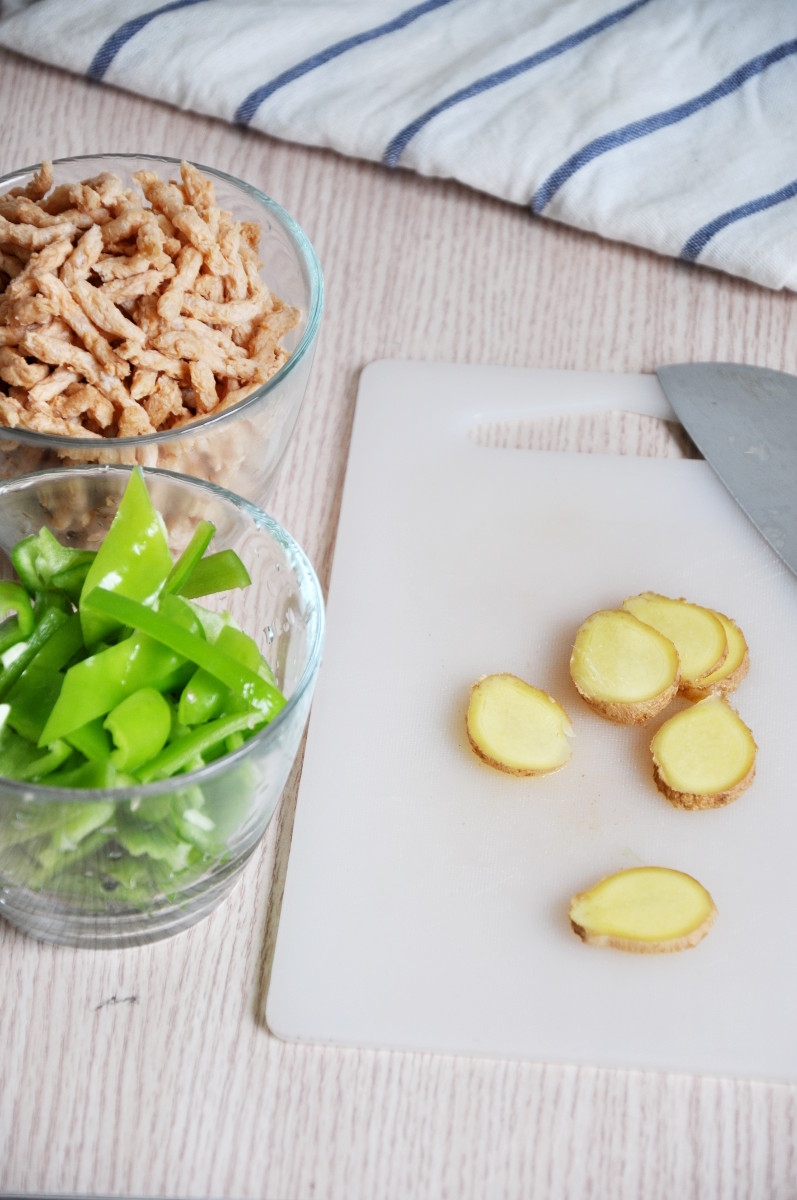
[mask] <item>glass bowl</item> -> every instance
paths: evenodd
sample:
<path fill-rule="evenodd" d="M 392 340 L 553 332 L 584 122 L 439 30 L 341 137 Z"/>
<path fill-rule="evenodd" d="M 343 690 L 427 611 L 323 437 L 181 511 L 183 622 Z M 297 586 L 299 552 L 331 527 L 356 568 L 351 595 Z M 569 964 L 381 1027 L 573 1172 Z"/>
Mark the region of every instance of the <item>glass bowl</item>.
<path fill-rule="evenodd" d="M 237 220 L 258 223 L 262 230 L 259 253 L 262 260 L 261 278 L 273 294 L 300 311 L 299 322 L 281 341 L 291 356 L 270 379 L 238 403 L 172 430 L 132 437 L 73 437 L 0 426 L 0 480 L 50 467 L 91 463 L 138 465 L 168 469 L 229 487 L 258 505 L 265 504 L 295 425 L 308 382 L 322 313 L 323 283 L 321 270 L 311 243 L 294 219 L 276 202 L 252 186 L 219 171 L 196 164 L 214 183 L 217 203 Z M 106 154 L 53 160 L 54 183 L 76 183 L 104 172 L 116 173 L 127 187 L 134 187 L 133 172 L 151 169 L 162 179 L 179 178 L 179 160 L 156 156 Z M 38 167 L 29 167 L 0 178 L 0 194 L 28 184 Z"/>
<path fill-rule="evenodd" d="M 200 769 L 158 783 L 109 789 L 67 789 L 0 778 L 0 914 L 21 930 L 40 939 L 68 945 L 117 948 L 154 941 L 185 929 L 209 913 L 229 893 L 266 830 L 299 750 L 320 663 L 324 632 L 324 605 L 318 578 L 303 551 L 282 527 L 248 502 L 214 485 L 156 469 L 143 472 L 153 501 L 166 522 L 172 554 L 181 553 L 199 519 L 211 520 L 217 530 L 210 550 L 233 548 L 248 568 L 252 586 L 201 601 L 204 607 L 230 611 L 240 626 L 256 640 L 288 702 L 278 715 L 237 750 Z M 0 484 L 0 574 L 13 577 L 8 552 L 18 540 L 47 525 L 63 543 L 79 548 L 97 548 L 129 479 L 131 467 L 88 467 L 42 472 Z M 113 835 L 133 824 L 137 838 L 124 849 Z M 173 838 L 174 822 L 180 820 L 181 837 Z"/>

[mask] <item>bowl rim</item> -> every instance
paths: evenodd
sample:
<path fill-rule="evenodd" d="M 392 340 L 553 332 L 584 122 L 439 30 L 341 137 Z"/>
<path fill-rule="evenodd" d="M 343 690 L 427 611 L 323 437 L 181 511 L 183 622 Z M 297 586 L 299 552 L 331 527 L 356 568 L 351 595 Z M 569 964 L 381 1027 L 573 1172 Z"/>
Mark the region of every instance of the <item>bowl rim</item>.
<path fill-rule="evenodd" d="M 107 801 L 119 802 L 136 797 L 144 798 L 178 788 L 205 783 L 248 758 L 255 746 L 277 741 L 279 733 L 312 687 L 320 667 L 325 635 L 326 617 L 323 591 L 315 569 L 301 546 L 285 527 L 251 501 L 217 484 L 166 469 L 142 467 L 145 477 L 153 476 L 194 487 L 234 506 L 289 551 L 311 591 L 315 618 L 306 664 L 293 692 L 277 715 L 239 747 L 197 770 L 155 782 L 106 788 L 72 788 L 54 787 L 38 781 L 23 781 L 0 775 L 0 787 L 7 791 L 20 793 L 20 800 L 29 803 L 79 803 Z M 70 477 L 115 474 L 130 475 L 137 467 L 120 464 L 107 464 L 44 469 L 0 482 L 0 505 L 8 493 L 24 490 L 35 483 Z"/>
<path fill-rule="evenodd" d="M 282 384 L 312 350 L 319 330 L 324 303 L 324 279 L 317 253 L 303 228 L 278 202 L 252 184 L 219 169 L 186 159 L 199 170 L 247 193 L 265 208 L 287 234 L 307 277 L 310 291 L 306 326 L 298 344 L 287 360 L 271 378 L 243 399 L 217 411 L 194 419 L 178 428 L 148 434 L 100 439 L 47 434 L 0 424 L 0 435 L 10 434 L 15 442 L 48 448 L 92 450 L 119 446 L 123 448 L 154 445 L 196 435 L 244 414 Z M 69 156 L 51 159 L 53 167 L 70 163 L 130 160 L 179 166 L 184 159 L 161 155 L 130 152 L 103 152 L 98 154 Z M 15 169 L 0 176 L 0 193 L 24 176 L 33 174 L 42 167 L 40 163 Z"/>

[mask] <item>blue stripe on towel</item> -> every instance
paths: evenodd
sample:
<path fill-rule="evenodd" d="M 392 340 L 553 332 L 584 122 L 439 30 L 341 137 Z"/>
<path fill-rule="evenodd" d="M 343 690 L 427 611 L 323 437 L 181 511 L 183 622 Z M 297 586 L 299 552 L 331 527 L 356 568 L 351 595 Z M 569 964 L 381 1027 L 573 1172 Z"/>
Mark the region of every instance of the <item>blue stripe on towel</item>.
<path fill-rule="evenodd" d="M 743 86 L 747 81 L 783 59 L 797 53 L 797 38 L 783 43 L 743 64 L 711 88 L 695 97 L 674 107 L 633 122 L 589 142 L 556 169 L 539 188 L 532 199 L 531 208 L 536 213 L 541 213 L 555 194 L 579 169 L 604 153 L 688 118 L 700 110 L 724 98 Z"/>
<path fill-rule="evenodd" d="M 421 129 L 441 113 L 460 103 L 494 88 L 575 47 L 630 15 L 651 0 L 633 0 L 633 2 L 572 33 L 537 52 L 506 67 L 480 78 L 446 97 L 399 131 L 391 141 L 382 156 L 383 163 L 388 166 L 396 166 L 407 145 Z"/>
<path fill-rule="evenodd" d="M 173 1 L 149 12 L 141 15 L 121 25 L 113 34 L 109 36 L 96 53 L 86 73 L 88 77 L 98 80 L 103 78 L 116 55 L 129 40 L 152 20 L 162 14 L 196 4 L 207 2 L 207 0 L 171 0 Z"/>
<path fill-rule="evenodd" d="M 695 261 L 708 243 L 716 234 L 729 225 L 784 202 L 797 196 L 797 178 L 776 191 L 763 195 L 727 211 L 701 227 L 686 242 L 680 254 L 680 258 L 689 261 Z"/>
<path fill-rule="evenodd" d="M 453 0 L 425 0 L 425 2 L 406 10 L 391 21 L 350 36 L 301 61 L 252 92 L 239 105 L 233 118 L 236 122 L 245 125 L 249 124 L 260 105 L 276 91 L 320 66 L 356 47 L 401 29 L 430 12 L 451 3 Z"/>

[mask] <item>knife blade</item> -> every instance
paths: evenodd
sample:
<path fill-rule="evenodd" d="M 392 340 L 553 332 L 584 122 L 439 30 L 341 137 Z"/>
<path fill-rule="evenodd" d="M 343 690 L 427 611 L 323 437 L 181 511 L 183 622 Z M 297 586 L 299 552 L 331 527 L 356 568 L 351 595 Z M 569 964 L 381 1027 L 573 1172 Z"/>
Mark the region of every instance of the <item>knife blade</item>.
<path fill-rule="evenodd" d="M 793 573 L 797 574 L 797 377 L 770 369 L 736 363 L 694 363 L 666 365 L 655 372 L 670 404 L 695 445 L 751 521 Z"/>

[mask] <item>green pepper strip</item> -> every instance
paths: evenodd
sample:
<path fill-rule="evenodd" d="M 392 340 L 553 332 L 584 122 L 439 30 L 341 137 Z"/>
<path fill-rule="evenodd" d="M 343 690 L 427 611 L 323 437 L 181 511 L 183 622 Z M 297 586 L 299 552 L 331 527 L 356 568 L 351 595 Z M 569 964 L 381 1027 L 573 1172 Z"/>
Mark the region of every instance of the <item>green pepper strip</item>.
<path fill-rule="evenodd" d="M 197 526 L 188 544 L 174 564 L 163 585 L 162 592 L 167 593 L 177 593 L 181 591 L 183 585 L 201 560 L 215 533 L 215 526 L 207 520 L 201 520 Z"/>
<path fill-rule="evenodd" d="M 110 758 L 111 750 L 111 741 L 103 725 L 103 717 L 97 717 L 66 735 L 64 739 L 77 750 L 91 763 L 104 763 Z"/>
<path fill-rule="evenodd" d="M 162 752 L 135 773 L 140 782 L 149 783 L 168 778 L 186 768 L 193 768 L 199 756 L 205 755 L 235 733 L 247 731 L 252 732 L 267 722 L 263 715 L 250 712 L 220 718 L 201 727 L 167 745 Z"/>
<path fill-rule="evenodd" d="M 27 638 L 33 630 L 35 622 L 33 610 L 30 598 L 26 590 L 22 585 L 12 582 L 0 582 L 0 619 L 4 618 L 9 612 L 16 612 L 19 630 L 23 639 Z"/>
<path fill-rule="evenodd" d="M 73 750 L 64 742 L 56 741 L 42 752 L 37 746 L 5 725 L 0 733 L 0 774 L 7 778 L 22 780 L 38 778 L 42 774 L 54 770 L 71 756 Z"/>
<path fill-rule="evenodd" d="M 165 692 L 183 682 L 190 667 L 181 656 L 170 651 L 157 641 L 143 634 L 135 634 L 73 665 L 66 673 L 59 697 L 41 734 L 40 745 L 59 737 L 65 737 L 97 717 L 105 715 L 131 693 L 149 685 Z"/>
<path fill-rule="evenodd" d="M 10 710 L 7 720 L 8 725 L 18 733 L 36 745 L 45 725 L 47 718 L 57 699 L 63 682 L 63 677 L 59 671 L 44 667 L 40 667 L 35 658 L 7 694 Z"/>
<path fill-rule="evenodd" d="M 90 561 L 73 565 L 55 573 L 50 580 L 51 587 L 65 593 L 74 604 L 78 604 L 80 596 L 91 565 Z"/>
<path fill-rule="evenodd" d="M 30 535 L 16 543 L 10 554 L 12 564 L 22 584 L 30 595 L 42 590 L 44 584 L 36 568 L 36 558 L 38 550 L 38 539 L 36 535 Z"/>
<path fill-rule="evenodd" d="M 66 618 L 65 622 L 54 632 L 52 636 L 40 650 L 33 661 L 37 667 L 47 668 L 58 671 L 64 668 L 77 653 L 84 648 L 83 636 L 78 613 L 70 613 Z"/>
<path fill-rule="evenodd" d="M 24 640 L 25 636 L 20 629 L 18 617 L 14 615 L 6 619 L 0 627 L 0 656 L 11 647 Z"/>
<path fill-rule="evenodd" d="M 88 568 L 96 555 L 95 551 L 71 548 L 62 544 L 45 525 L 36 536 L 36 546 L 35 565 L 38 576 L 47 585 L 52 584 L 60 573 L 80 567 Z"/>
<path fill-rule="evenodd" d="M 286 700 L 278 689 L 255 672 L 227 656 L 216 647 L 150 608 L 116 592 L 110 592 L 97 588 L 84 598 L 83 603 L 85 607 L 119 623 L 137 629 L 208 671 L 228 686 L 238 700 L 271 719 L 284 707 Z"/>
<path fill-rule="evenodd" d="M 57 631 L 67 620 L 67 614 L 56 608 L 48 608 L 26 642 L 25 649 L 9 665 L 0 672 L 0 701 L 4 698 L 29 664 Z"/>
<path fill-rule="evenodd" d="M 97 789 L 107 789 L 118 786 L 130 785 L 136 782 L 130 777 L 119 772 L 111 761 L 107 759 L 103 761 L 89 761 L 63 771 L 57 771 L 47 777 L 46 785 L 64 788 Z"/>
<path fill-rule="evenodd" d="M 226 549 L 206 556 L 197 562 L 191 573 L 179 588 L 180 594 L 187 598 L 195 598 L 233 589 L 247 587 L 252 583 L 246 567 L 233 549 Z"/>
<path fill-rule="evenodd" d="M 96 609 L 87 610 L 84 603 L 85 596 L 96 588 L 118 591 L 139 600 L 151 600 L 158 594 L 173 565 L 163 520 L 152 504 L 141 468 L 135 468 L 131 474 L 112 522 L 90 567 L 80 599 L 79 607 L 86 646 L 91 646 L 105 637 L 117 623 Z"/>
<path fill-rule="evenodd" d="M 172 712 L 167 700 L 154 687 L 144 687 L 128 696 L 108 714 L 103 725 L 111 734 L 116 748 L 111 752 L 111 760 L 119 769 L 130 772 L 156 756 L 165 746 L 172 727 Z"/>
<path fill-rule="evenodd" d="M 46 777 L 59 768 L 72 757 L 74 752 L 72 747 L 65 741 L 58 739 L 48 746 L 44 754 L 40 754 L 25 766 L 19 767 L 14 776 L 17 780 L 26 781 L 42 780 L 49 782 Z"/>
<path fill-rule="evenodd" d="M 235 707 L 230 695 L 229 689 L 220 684 L 217 679 L 206 670 L 199 667 L 188 682 L 180 697 L 178 709 L 178 717 L 182 724 L 194 726 L 215 718 Z M 275 684 L 273 673 L 254 640 L 234 625 L 225 625 L 219 632 L 214 643 L 218 650 L 262 676 L 271 684 Z"/>

